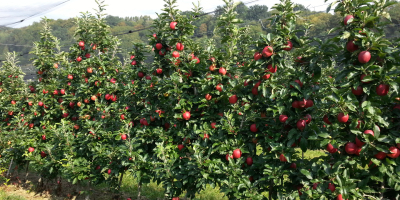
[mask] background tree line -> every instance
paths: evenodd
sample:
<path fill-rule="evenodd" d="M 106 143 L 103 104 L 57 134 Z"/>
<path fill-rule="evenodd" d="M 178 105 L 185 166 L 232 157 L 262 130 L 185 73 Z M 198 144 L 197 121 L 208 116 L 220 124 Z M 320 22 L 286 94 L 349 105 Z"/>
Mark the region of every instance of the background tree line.
<path fill-rule="evenodd" d="M 35 38 L 40 38 L 39 34 L 41 27 L 41 22 L 34 22 L 32 25 L 20 28 L 16 28 L 0 27 L 0 60 L 4 60 L 4 53 L 15 51 L 20 55 L 20 64 L 24 72 L 27 74 L 26 79 L 31 79 L 34 75 L 33 68 L 30 62 L 30 53 Z M 329 37 L 328 31 L 337 25 L 335 21 L 339 16 L 339 14 L 328 13 L 321 11 L 314 11 L 308 8 L 303 5 L 299 5 L 297 10 L 301 10 L 300 19 L 296 22 L 300 26 L 308 22 L 314 25 L 306 32 L 310 36 L 316 36 L 323 40 Z M 255 36 L 260 33 L 267 33 L 271 31 L 269 17 L 273 14 L 267 6 L 263 5 L 257 5 L 248 6 L 242 3 L 236 10 L 240 18 L 244 23 L 240 26 L 249 26 L 251 36 Z M 106 19 L 111 28 L 113 34 L 115 35 L 149 27 L 153 23 L 153 19 L 149 16 L 120 17 L 108 15 Z M 196 29 L 193 38 L 197 42 L 206 42 L 206 38 L 212 38 L 218 40 L 218 37 L 213 34 L 216 24 L 217 19 L 224 11 L 222 6 L 218 6 L 213 13 L 202 16 L 196 21 L 194 25 L 199 28 Z M 74 42 L 73 35 L 76 28 L 73 17 L 65 20 L 61 19 L 55 20 L 50 20 L 50 25 L 55 36 L 60 39 L 62 50 L 67 51 L 70 44 Z M 125 55 L 133 42 L 140 42 L 147 43 L 148 39 L 147 37 L 149 30 L 134 32 L 135 33 L 123 34 L 118 36 L 121 41 L 121 52 L 119 56 Z M 399 24 L 385 29 L 388 38 L 396 38 L 400 36 L 399 30 L 400 24 L 400 4 L 398 3 L 389 7 L 387 11 L 390 15 L 394 24 Z M 5 44 L 25 45 L 23 46 L 3 45 Z M 190 12 L 182 12 L 184 14 Z"/>

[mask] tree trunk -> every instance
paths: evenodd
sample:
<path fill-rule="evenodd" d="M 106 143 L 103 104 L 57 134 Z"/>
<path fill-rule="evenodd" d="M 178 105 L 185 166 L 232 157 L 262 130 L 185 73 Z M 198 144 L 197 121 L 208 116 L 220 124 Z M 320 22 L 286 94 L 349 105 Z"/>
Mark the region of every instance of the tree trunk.
<path fill-rule="evenodd" d="M 8 169 L 6 177 L 9 177 L 11 168 L 13 162 L 13 158 L 12 158 Z"/>
<path fill-rule="evenodd" d="M 141 186 L 142 186 L 141 182 L 139 182 L 138 187 L 138 200 L 142 199 L 141 198 Z"/>

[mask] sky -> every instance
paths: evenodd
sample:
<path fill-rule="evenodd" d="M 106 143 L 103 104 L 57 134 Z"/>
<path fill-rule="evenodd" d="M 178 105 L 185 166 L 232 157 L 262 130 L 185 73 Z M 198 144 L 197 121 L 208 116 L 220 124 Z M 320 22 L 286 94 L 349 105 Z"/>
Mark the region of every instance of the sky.
<path fill-rule="evenodd" d="M 38 21 L 45 16 L 51 19 L 66 19 L 75 17 L 80 15 L 80 12 L 93 11 L 93 8 L 96 8 L 95 0 L 19 0 L 15 1 L 9 0 L 0 0 L 0 26 L 8 25 L 8 27 L 17 28 L 26 26 Z M 105 0 L 107 14 L 122 17 L 148 15 L 156 19 L 156 12 L 160 13 L 165 3 L 163 0 Z M 177 0 L 178 9 L 186 11 L 193 8 L 193 2 L 195 3 L 200 2 L 200 5 L 206 13 L 207 12 L 214 11 L 217 6 L 225 5 L 222 0 Z M 314 11 L 325 11 L 329 4 L 324 2 L 324 0 L 292 0 L 292 1 L 303 5 Z M 247 6 L 258 4 L 267 5 L 270 9 L 274 4 L 279 2 L 279 0 L 260 0 L 253 3 L 247 4 Z M 21 20 L 32 15 L 35 15 L 21 23 L 10 24 Z M 253 0 L 243 0 L 244 4 Z M 58 6 L 53 7 L 63 2 L 66 2 Z M 330 0 L 327 2 L 331 2 L 334 0 Z"/>

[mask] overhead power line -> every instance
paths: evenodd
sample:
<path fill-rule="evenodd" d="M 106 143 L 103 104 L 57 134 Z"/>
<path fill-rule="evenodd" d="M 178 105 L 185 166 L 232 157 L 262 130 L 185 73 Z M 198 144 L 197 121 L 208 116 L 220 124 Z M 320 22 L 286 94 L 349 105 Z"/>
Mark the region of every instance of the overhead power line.
<path fill-rule="evenodd" d="M 52 9 L 68 2 L 72 0 L 66 0 L 62 2 L 53 6 L 48 9 L 45 10 L 31 15 L 25 18 L 18 21 L 3 25 L 0 25 L 1 26 L 8 26 L 16 24 L 21 23 L 28 19 L 43 13 Z"/>

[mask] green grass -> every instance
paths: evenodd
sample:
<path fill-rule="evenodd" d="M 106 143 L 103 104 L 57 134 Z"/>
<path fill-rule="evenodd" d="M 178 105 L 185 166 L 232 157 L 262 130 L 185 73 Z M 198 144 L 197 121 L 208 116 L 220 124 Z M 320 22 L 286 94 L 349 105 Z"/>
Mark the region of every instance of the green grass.
<path fill-rule="evenodd" d="M 0 189 L 0 199 L 3 200 L 26 200 L 26 199 L 20 196 L 12 195 L 8 195 L 5 191 Z"/>

